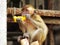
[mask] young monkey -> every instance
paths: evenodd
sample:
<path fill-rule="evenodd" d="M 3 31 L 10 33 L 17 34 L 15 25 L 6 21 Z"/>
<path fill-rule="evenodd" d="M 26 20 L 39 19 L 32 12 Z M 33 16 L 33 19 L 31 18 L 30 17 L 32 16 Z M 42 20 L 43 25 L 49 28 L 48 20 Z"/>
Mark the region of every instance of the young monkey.
<path fill-rule="evenodd" d="M 37 41 L 38 41 L 40 45 L 42 45 L 46 38 L 48 33 L 48 29 L 42 18 L 41 19 L 40 15 L 35 14 L 37 13 L 34 14 L 34 10 L 35 10 L 33 6 L 29 5 L 27 5 L 23 7 L 22 10 L 22 15 L 25 15 L 27 19 L 25 21 L 19 22 L 19 28 L 21 29 L 25 36 L 29 37 L 30 37 L 30 42 Z M 27 36 L 27 35 L 28 35 L 29 36 Z"/>

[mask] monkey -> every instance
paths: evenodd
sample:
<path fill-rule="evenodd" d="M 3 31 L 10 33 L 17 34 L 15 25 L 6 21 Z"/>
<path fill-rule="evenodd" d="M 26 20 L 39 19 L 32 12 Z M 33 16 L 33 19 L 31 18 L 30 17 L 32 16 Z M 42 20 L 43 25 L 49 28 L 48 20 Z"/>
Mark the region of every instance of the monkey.
<path fill-rule="evenodd" d="M 20 19 L 19 23 L 19 27 L 25 35 L 25 36 L 28 35 L 28 36 L 30 40 L 29 39 L 30 43 L 34 41 L 38 41 L 39 43 L 39 45 L 42 45 L 43 43 L 46 39 L 48 32 L 48 28 L 45 23 L 41 17 L 42 16 L 37 15 L 39 14 L 34 14 L 34 8 L 32 6 L 28 5 L 27 5 L 22 8 L 23 12 L 22 10 L 22 15 L 25 15 L 26 16 L 26 20 L 25 21 L 21 21 Z M 27 12 L 27 14 L 24 13 Z"/>

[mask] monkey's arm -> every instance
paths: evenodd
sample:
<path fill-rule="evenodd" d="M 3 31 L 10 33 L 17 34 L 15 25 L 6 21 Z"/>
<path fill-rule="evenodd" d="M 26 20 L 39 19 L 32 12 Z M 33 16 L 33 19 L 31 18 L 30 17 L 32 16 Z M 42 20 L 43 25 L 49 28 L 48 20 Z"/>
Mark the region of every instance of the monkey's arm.
<path fill-rule="evenodd" d="M 26 28 L 21 19 L 17 19 L 17 21 L 19 25 L 19 29 L 24 33 L 26 32 Z"/>
<path fill-rule="evenodd" d="M 42 18 L 38 15 L 34 15 L 34 17 L 31 17 L 34 19 L 31 19 L 32 22 L 36 24 L 36 26 L 37 26 L 43 30 L 46 35 L 47 35 L 48 29 L 48 28 Z"/>
<path fill-rule="evenodd" d="M 40 29 L 38 30 L 43 30 L 41 31 L 36 31 L 35 35 L 34 32 L 32 38 L 35 38 L 34 35 L 37 37 L 36 34 L 37 36 L 38 32 L 43 32 L 39 34 L 42 34 L 38 36 L 44 35 L 42 36 L 45 38 L 41 40 L 45 40 L 47 36 L 48 30 L 48 29 L 42 18 L 38 15 L 34 15 L 34 17 L 31 17 L 34 19 L 29 19 Z"/>

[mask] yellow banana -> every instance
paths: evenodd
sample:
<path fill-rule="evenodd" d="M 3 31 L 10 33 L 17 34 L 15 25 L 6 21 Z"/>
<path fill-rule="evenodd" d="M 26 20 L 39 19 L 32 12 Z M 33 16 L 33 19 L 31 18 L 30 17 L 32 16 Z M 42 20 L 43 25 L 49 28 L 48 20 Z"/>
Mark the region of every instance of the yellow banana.
<path fill-rule="evenodd" d="M 26 16 L 13 16 L 14 22 L 17 22 L 17 19 L 21 19 L 22 21 L 26 20 Z"/>

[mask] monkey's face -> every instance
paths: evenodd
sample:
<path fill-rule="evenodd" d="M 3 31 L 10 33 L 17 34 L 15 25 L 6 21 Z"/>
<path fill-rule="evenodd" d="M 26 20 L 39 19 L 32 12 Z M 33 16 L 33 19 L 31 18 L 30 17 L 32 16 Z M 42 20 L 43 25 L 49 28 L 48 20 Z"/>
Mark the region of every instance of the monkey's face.
<path fill-rule="evenodd" d="M 35 13 L 34 12 L 35 9 L 31 7 L 27 7 L 29 8 L 24 9 L 21 14 L 23 15 L 26 14 L 30 14 L 30 16 Z"/>

